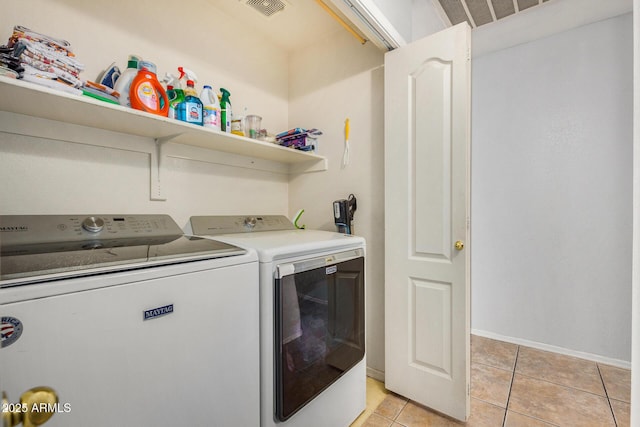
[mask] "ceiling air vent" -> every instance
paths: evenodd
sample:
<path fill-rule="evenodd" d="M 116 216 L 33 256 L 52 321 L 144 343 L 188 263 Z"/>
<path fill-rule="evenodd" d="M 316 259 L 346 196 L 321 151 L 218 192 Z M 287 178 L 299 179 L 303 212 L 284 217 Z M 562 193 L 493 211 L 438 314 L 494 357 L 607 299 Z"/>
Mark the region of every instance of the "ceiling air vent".
<path fill-rule="evenodd" d="M 270 17 L 279 12 L 283 11 L 286 7 L 286 3 L 280 0 L 247 0 L 246 4 L 252 7 L 259 12 L 265 16 Z"/>
<path fill-rule="evenodd" d="M 472 28 L 496 21 L 510 15 L 516 14 L 529 8 L 543 4 L 550 0 L 438 0 L 436 4 L 438 4 L 452 25 L 467 21 Z"/>

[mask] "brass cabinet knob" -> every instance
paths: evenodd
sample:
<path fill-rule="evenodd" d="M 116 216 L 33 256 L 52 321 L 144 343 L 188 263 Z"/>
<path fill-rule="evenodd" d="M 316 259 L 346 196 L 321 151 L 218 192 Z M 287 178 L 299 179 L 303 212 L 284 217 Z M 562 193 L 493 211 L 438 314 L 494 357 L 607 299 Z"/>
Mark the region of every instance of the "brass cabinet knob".
<path fill-rule="evenodd" d="M 461 250 L 464 248 L 464 242 L 460 241 L 456 241 L 454 246 L 456 250 L 460 251 Z"/>
<path fill-rule="evenodd" d="M 58 402 L 58 397 L 56 393 L 52 388 L 44 386 L 35 387 L 23 393 L 20 399 L 20 404 L 13 404 L 9 403 L 5 391 L 2 398 L 3 409 L 10 409 L 2 412 L 3 427 L 11 427 L 16 426 L 22 423 L 24 427 L 35 427 L 44 424 L 52 417 L 56 410 Z"/>

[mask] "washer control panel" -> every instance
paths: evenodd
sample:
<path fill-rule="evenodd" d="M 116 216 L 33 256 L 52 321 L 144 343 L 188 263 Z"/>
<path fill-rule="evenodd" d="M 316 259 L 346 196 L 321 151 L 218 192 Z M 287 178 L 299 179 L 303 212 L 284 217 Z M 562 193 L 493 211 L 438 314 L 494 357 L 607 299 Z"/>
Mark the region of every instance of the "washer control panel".
<path fill-rule="evenodd" d="M 0 236 L 3 245 L 10 245 L 61 242 L 86 241 L 112 239 L 123 239 L 145 237 L 156 237 L 182 235 L 182 231 L 169 215 L 23 215 L 6 215 L 0 217 Z"/>

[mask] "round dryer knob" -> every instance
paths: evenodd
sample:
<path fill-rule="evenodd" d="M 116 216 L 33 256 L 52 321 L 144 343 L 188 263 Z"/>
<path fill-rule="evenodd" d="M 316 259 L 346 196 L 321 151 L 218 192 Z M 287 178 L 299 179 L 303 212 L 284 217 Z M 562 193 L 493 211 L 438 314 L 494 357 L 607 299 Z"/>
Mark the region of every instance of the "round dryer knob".
<path fill-rule="evenodd" d="M 84 219 L 82 223 L 82 227 L 87 231 L 92 233 L 96 233 L 101 231 L 104 226 L 104 222 L 103 218 L 91 216 Z"/>
<path fill-rule="evenodd" d="M 257 218 L 253 217 L 246 217 L 244 220 L 244 225 L 249 229 L 253 229 L 255 226 L 257 222 Z"/>

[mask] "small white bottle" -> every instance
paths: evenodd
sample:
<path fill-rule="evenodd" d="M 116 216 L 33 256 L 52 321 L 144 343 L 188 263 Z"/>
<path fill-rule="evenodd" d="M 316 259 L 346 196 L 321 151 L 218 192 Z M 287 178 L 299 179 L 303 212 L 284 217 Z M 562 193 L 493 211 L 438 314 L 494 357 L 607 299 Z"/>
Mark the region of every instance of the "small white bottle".
<path fill-rule="evenodd" d="M 210 85 L 204 85 L 200 95 L 200 99 L 203 104 L 203 126 L 219 130 L 221 129 L 221 110 L 218 96 L 213 91 Z"/>

